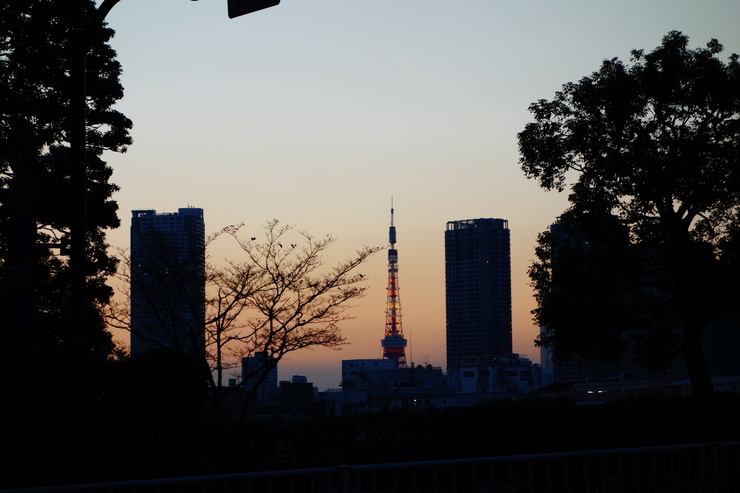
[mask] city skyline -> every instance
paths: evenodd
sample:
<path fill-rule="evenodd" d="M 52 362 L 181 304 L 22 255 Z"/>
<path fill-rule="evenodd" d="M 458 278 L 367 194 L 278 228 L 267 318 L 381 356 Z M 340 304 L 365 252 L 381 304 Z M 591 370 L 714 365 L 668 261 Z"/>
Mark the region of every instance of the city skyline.
<path fill-rule="evenodd" d="M 400 266 L 408 360 L 445 366 L 444 267 L 443 234 L 446 222 L 455 218 L 506 217 L 511 231 L 513 333 L 514 351 L 538 361 L 538 351 L 532 343 L 538 331 L 530 319 L 534 303 L 527 275 L 537 237 L 566 209 L 566 194 L 544 193 L 519 170 L 516 136 L 530 119 L 529 104 L 598 69 L 602 60 L 617 57 L 628 63 L 631 49 L 652 50 L 671 29 L 690 35 L 690 47 L 702 46 L 715 37 L 725 46 L 723 58 L 740 51 L 739 4 L 720 1 L 629 1 L 606 5 L 581 0 L 563 4 L 535 0 L 502 5 L 480 0 L 465 3 L 395 2 L 283 2 L 275 7 L 229 21 L 221 3 L 124 0 L 110 12 L 107 23 L 117 32 L 111 43 L 123 67 L 124 100 L 116 107 L 134 121 L 133 144 L 126 154 L 104 156 L 114 170 L 112 181 L 122 188 L 115 196 L 122 219 L 133 209 L 169 210 L 189 203 L 205 209 L 207 234 L 240 222 L 257 237 L 265 221 L 275 218 L 320 237 L 328 233 L 338 238 L 326 265 L 348 257 L 361 245 L 386 246 L 388 199 L 394 195 L 397 227 L 403 232 Z M 280 363 L 280 379 L 303 373 L 321 388 L 338 387 L 342 359 L 381 357 L 378 341 L 385 319 L 387 268 L 385 256 L 379 252 L 361 270 L 371 286 L 343 328 L 352 344 L 339 351 L 321 350 L 301 352 Z M 112 246 L 128 245 L 126 227 L 109 234 Z M 212 261 L 232 256 L 235 250 L 215 244 Z"/>

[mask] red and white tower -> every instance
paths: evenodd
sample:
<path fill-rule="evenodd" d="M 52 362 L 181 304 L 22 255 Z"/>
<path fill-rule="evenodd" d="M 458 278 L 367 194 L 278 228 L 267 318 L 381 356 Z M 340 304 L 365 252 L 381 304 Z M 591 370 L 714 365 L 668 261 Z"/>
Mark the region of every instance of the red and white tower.
<path fill-rule="evenodd" d="M 389 235 L 390 247 L 388 251 L 388 276 L 387 301 L 385 331 L 385 336 L 381 343 L 383 350 L 383 359 L 394 359 L 398 367 L 402 368 L 406 366 L 406 359 L 405 350 L 407 342 L 403 335 L 401 309 L 398 281 L 398 254 L 395 248 L 396 238 L 396 233 L 394 223 L 394 213 L 393 204 L 391 204 L 391 223 L 389 231 Z"/>

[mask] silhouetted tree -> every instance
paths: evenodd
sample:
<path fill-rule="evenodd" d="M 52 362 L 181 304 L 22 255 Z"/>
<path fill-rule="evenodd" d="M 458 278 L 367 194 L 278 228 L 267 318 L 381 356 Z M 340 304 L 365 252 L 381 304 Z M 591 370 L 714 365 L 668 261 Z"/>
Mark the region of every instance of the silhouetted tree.
<path fill-rule="evenodd" d="M 633 282 L 642 283 L 638 289 L 631 285 L 627 309 L 639 312 L 640 317 L 618 318 L 623 330 L 635 330 L 645 335 L 644 344 L 657 351 L 666 338 L 655 334 L 678 334 L 679 346 L 697 396 L 712 393 L 711 377 L 702 352 L 702 331 L 737 294 L 736 283 L 726 282 L 730 269 L 737 266 L 737 229 L 740 199 L 740 67 L 736 54 L 725 63 L 717 57 L 723 47 L 714 39 L 704 49 L 688 50 L 688 37 L 673 30 L 651 54 L 635 49 L 630 66 L 615 58 L 603 62 L 600 70 L 574 83 L 566 83 L 552 101 L 540 100 L 529 106 L 535 118 L 518 136 L 522 169 L 528 178 L 536 179 L 544 189 L 561 191 L 570 186 L 571 213 L 582 216 L 589 213 L 602 218 L 614 215 L 627 231 L 628 257 Z M 581 259 L 561 260 L 557 271 L 550 262 L 556 257 L 547 235 L 540 238 L 539 260 L 531 270 L 540 303 L 535 315 L 547 330 L 538 342 L 565 352 L 583 351 L 568 334 L 571 326 L 582 326 L 587 315 L 595 332 L 610 322 L 616 297 L 625 296 L 618 287 L 626 282 L 627 272 L 613 272 L 606 264 L 615 260 L 610 254 L 591 259 L 600 269 L 603 285 L 587 294 L 572 291 L 571 308 L 588 307 L 588 311 L 571 310 L 570 317 L 549 317 L 548 312 L 560 310 L 553 304 L 569 297 L 565 289 L 578 283 L 556 281 L 556 276 L 577 275 L 585 262 Z M 584 229 L 586 242 L 595 231 Z M 559 289 L 565 292 L 551 297 Z"/>
<path fill-rule="evenodd" d="M 562 215 L 552 227 L 538 236 L 538 244 L 535 251 L 537 259 L 530 267 L 529 272 L 538 305 L 533 313 L 543 330 L 537 340 L 538 344 L 550 348 L 556 359 L 566 359 L 575 354 L 586 360 L 603 361 L 616 360 L 626 348 L 620 333 L 626 325 L 626 286 L 630 280 L 626 250 L 628 239 L 626 230 L 614 216 L 597 217 L 593 214 L 577 217 L 570 213 Z"/>
<path fill-rule="evenodd" d="M 364 296 L 367 287 L 360 285 L 366 276 L 353 273 L 370 255 L 379 251 L 378 247 L 364 247 L 358 250 L 355 256 L 329 269 L 323 269 L 323 254 L 335 240 L 330 234 L 320 240 L 305 232 L 300 232 L 300 239 L 290 241 L 291 226 L 281 226 L 276 219 L 265 224 L 265 243 L 256 242 L 256 238 L 242 239 L 232 232 L 245 257 L 242 270 L 251 266 L 260 286 L 248 299 L 246 323 L 246 336 L 240 340 L 243 357 L 262 353 L 266 363 L 252 375 L 245 375 L 253 385 L 244 400 L 244 405 L 253 398 L 259 385 L 263 382 L 271 370 L 285 355 L 304 348 L 321 347 L 336 349 L 345 344 L 346 340 L 338 324 L 351 318 L 347 312 L 352 301 Z"/>
<path fill-rule="evenodd" d="M 346 342 L 338 323 L 352 318 L 347 312 L 352 301 L 363 296 L 367 288 L 360 285 L 366 276 L 352 273 L 379 248 L 364 247 L 356 252 L 355 256 L 338 264 L 331 269 L 323 268 L 323 254 L 335 240 L 330 234 L 320 240 L 302 231 L 297 238 L 290 237 L 293 226 L 283 226 L 275 219 L 265 225 L 265 242 L 258 242 L 256 235 L 244 240 L 239 235 L 241 227 L 227 227 L 206 241 L 207 245 L 223 234 L 232 237 L 240 247 L 242 258 L 228 261 L 220 268 L 208 262 L 206 277 L 206 315 L 203 328 L 184 327 L 185 331 L 197 337 L 198 330 L 205 330 L 206 344 L 207 379 L 210 400 L 214 410 L 219 414 L 224 396 L 239 391 L 242 411 L 255 397 L 257 389 L 284 356 L 298 350 L 316 347 L 338 348 Z M 122 285 L 123 299 L 110 307 L 109 325 L 131 331 L 128 303 L 131 294 L 126 285 L 137 280 L 130 275 L 129 259 L 123 254 L 119 275 Z M 224 372 L 241 364 L 242 357 L 252 357 L 259 353 L 262 357 L 263 365 L 257 365 L 233 388 L 223 387 Z M 163 307 L 162 319 L 171 324 L 166 309 L 169 303 L 160 301 Z M 138 288 L 151 289 L 159 284 L 155 282 Z"/>
<path fill-rule="evenodd" d="M 643 368 L 655 372 L 671 366 L 680 350 L 681 322 L 666 284 L 666 273 L 658 250 L 648 243 L 631 244 L 627 227 L 614 215 L 578 212 L 571 210 L 562 215 L 548 230 L 540 234 L 535 252 L 537 259 L 530 267 L 529 274 L 538 304 L 533 313 L 542 330 L 536 341 L 538 345 L 548 347 L 556 360 L 567 360 L 576 354 L 586 364 L 616 363 L 626 354 Z M 726 289 L 725 284 L 718 284 L 712 289 Z M 717 282 L 723 280 L 717 276 L 713 280 Z"/>
<path fill-rule="evenodd" d="M 17 382 L 26 388 L 30 379 L 38 384 L 62 378 L 71 363 L 63 358 L 74 346 L 76 354 L 95 355 L 104 359 L 113 348 L 101 314 L 101 307 L 109 301 L 112 291 L 106 284 L 106 278 L 115 272 L 116 260 L 107 254 L 106 230 L 118 227 L 117 204 L 110 197 L 119 188 L 110 182 L 112 170 L 100 157 L 104 151 L 124 152 L 130 142 L 131 121 L 112 107 L 124 94 L 119 78 L 122 69 L 109 42 L 115 33 L 106 26 L 100 31 L 87 58 L 87 254 L 87 288 L 88 316 L 83 327 L 73 326 L 68 310 L 70 276 L 67 257 L 52 249 L 36 247 L 28 264 L 33 275 L 25 279 L 39 309 L 35 323 L 26 319 L 22 325 L 13 319 L 17 309 L 13 295 L 18 283 L 17 270 L 8 259 L 8 219 L 13 208 L 20 205 L 31 209 L 37 224 L 36 244 L 56 243 L 68 234 L 71 221 L 69 164 L 64 160 L 69 146 L 70 82 L 68 60 L 70 31 L 85 25 L 96 5 L 93 0 L 10 0 L 0 4 L 0 226 L 4 232 L 0 237 L 0 326 L 5 328 L 0 361 L 15 372 L 20 372 Z M 34 150 L 44 159 L 34 162 L 24 177 L 10 167 L 12 127 L 19 122 L 26 122 L 35 132 Z M 18 197 L 18 189 L 11 190 L 11 182 L 25 179 L 22 196 Z"/>

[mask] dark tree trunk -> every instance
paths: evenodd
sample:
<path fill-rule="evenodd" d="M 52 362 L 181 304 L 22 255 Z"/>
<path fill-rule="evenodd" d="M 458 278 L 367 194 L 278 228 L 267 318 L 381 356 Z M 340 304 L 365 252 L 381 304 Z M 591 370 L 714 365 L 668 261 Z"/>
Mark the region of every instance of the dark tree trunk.
<path fill-rule="evenodd" d="M 717 302 L 709 295 L 716 281 L 712 274 L 712 255 L 706 244 L 692 243 L 687 226 L 675 214 L 669 217 L 674 221 L 668 229 L 671 240 L 668 252 L 668 264 L 671 270 L 676 289 L 677 312 L 683 322 L 683 332 L 681 344 L 681 351 L 689 376 L 694 396 L 703 399 L 709 399 L 713 394 L 713 385 L 710 371 L 704 352 L 703 336 L 704 328 L 712 320 L 713 306 Z"/>
<path fill-rule="evenodd" d="M 687 325 L 684 329 L 683 339 L 681 349 L 684 360 L 690 379 L 693 394 L 699 398 L 708 398 L 712 396 L 714 391 L 710 370 L 705 356 L 703 350 L 703 343 L 702 339 L 703 329 L 694 325 Z"/>

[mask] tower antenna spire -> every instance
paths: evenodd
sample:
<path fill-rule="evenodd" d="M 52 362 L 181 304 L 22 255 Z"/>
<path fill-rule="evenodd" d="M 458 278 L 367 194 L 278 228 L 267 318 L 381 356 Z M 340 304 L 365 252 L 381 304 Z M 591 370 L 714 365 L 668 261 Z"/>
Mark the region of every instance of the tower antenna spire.
<path fill-rule="evenodd" d="M 393 200 L 393 196 L 391 196 L 391 215 L 389 233 L 389 238 L 390 248 L 393 249 L 395 248 L 396 238 L 396 232 L 394 224 L 394 213 Z M 389 260 L 390 262 L 390 256 Z M 390 255 L 390 251 L 389 254 Z"/>
<path fill-rule="evenodd" d="M 394 224 L 394 207 L 393 196 L 391 196 L 391 225 L 393 228 Z"/>
<path fill-rule="evenodd" d="M 387 304 L 386 313 L 385 336 L 381 343 L 383 350 L 383 359 L 394 359 L 398 367 L 402 368 L 406 367 L 406 362 L 405 349 L 407 342 L 403 335 L 400 297 L 398 283 L 398 254 L 395 247 L 396 239 L 396 231 L 394 223 L 394 216 L 393 197 L 391 197 L 391 221 L 389 230 L 388 271 Z"/>

